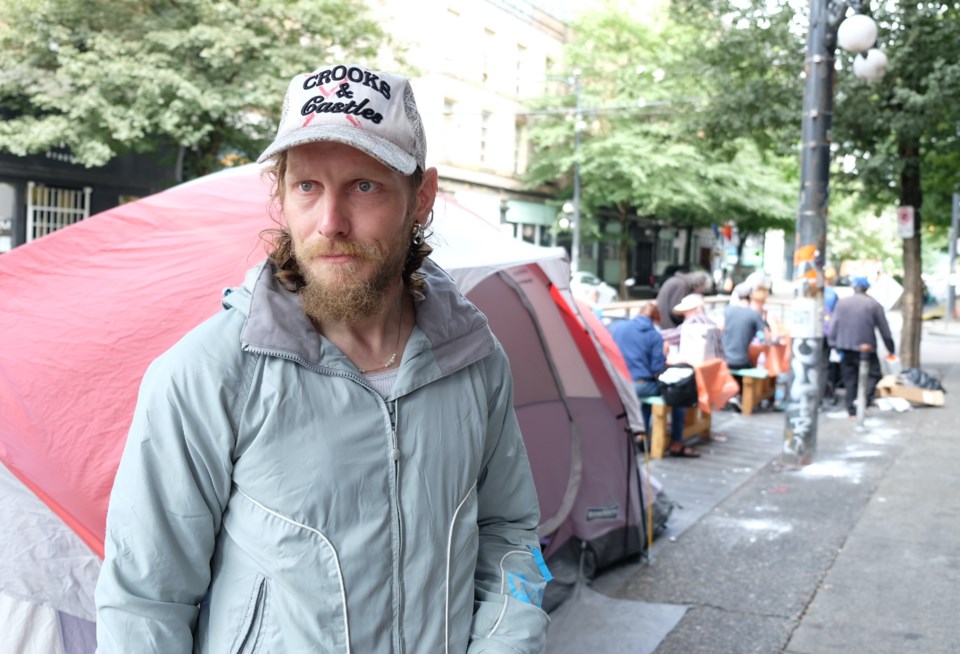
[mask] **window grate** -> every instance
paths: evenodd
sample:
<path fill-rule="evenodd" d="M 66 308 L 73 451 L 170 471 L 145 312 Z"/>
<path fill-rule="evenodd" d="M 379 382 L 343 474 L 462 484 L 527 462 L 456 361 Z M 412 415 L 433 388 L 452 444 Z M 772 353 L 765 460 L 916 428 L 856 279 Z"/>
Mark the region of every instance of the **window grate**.
<path fill-rule="evenodd" d="M 92 187 L 85 187 L 81 190 L 51 187 L 28 181 L 27 196 L 26 241 L 28 242 L 89 217 L 92 191 Z"/>

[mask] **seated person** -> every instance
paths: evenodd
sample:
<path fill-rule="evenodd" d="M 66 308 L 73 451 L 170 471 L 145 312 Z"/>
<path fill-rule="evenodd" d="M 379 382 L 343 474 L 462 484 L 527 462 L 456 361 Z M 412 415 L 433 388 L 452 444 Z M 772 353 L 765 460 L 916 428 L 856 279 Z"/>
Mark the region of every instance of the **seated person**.
<path fill-rule="evenodd" d="M 721 340 L 725 359 L 730 370 L 755 367 L 749 357 L 749 346 L 755 337 L 760 333 L 765 341 L 769 342 L 771 338 L 769 327 L 759 311 L 753 306 L 743 306 L 730 304 L 724 311 L 724 326 Z M 766 289 L 761 288 L 751 290 L 750 299 L 752 303 L 755 297 L 766 297 Z"/>
<path fill-rule="evenodd" d="M 762 287 L 757 287 L 751 290 L 749 298 L 753 306 L 743 306 L 731 304 L 726 308 L 724 316 L 724 326 L 721 338 L 724 356 L 728 366 L 732 370 L 753 368 L 754 365 L 749 356 L 749 347 L 754 338 L 760 333 L 766 342 L 770 342 L 771 336 L 769 327 L 758 310 L 754 307 L 758 301 L 761 306 L 767 295 L 766 288 Z M 739 398 L 732 398 L 731 403 L 735 408 L 739 408 Z M 735 377 L 742 393 L 743 382 L 740 376 Z"/>
<path fill-rule="evenodd" d="M 637 396 L 641 399 L 660 395 L 657 377 L 666 367 L 666 360 L 664 342 L 655 325 L 660 319 L 659 311 L 655 303 L 648 303 L 642 307 L 638 315 L 630 320 L 617 321 L 610 326 L 610 332 L 628 366 Z M 694 458 L 701 456 L 693 448 L 683 445 L 683 433 L 686 411 L 685 407 L 672 407 L 671 416 L 671 444 L 668 451 L 671 456 Z M 641 403 L 641 409 L 647 434 L 649 437 L 652 408 L 649 404 Z"/>
<path fill-rule="evenodd" d="M 678 342 L 682 357 L 685 350 L 690 348 L 684 343 L 697 342 L 701 337 L 703 342 L 703 352 L 697 352 L 695 357 L 685 356 L 686 362 L 695 365 L 711 359 L 723 358 L 723 351 L 719 329 L 716 324 L 707 314 L 704 309 L 704 299 L 702 295 L 693 293 L 685 296 L 679 304 L 673 308 L 674 312 L 683 316 L 684 320 L 680 326 Z"/>

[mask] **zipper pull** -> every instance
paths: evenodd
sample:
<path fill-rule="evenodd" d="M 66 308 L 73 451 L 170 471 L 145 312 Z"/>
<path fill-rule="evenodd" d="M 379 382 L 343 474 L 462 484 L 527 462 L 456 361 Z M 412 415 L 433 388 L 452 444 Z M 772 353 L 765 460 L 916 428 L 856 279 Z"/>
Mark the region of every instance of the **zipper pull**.
<path fill-rule="evenodd" d="M 400 452 L 398 443 L 397 424 L 397 402 L 395 399 L 394 402 L 389 404 L 388 407 L 391 423 L 392 440 L 393 448 L 391 453 L 391 457 L 394 462 L 399 462 L 400 458 Z"/>

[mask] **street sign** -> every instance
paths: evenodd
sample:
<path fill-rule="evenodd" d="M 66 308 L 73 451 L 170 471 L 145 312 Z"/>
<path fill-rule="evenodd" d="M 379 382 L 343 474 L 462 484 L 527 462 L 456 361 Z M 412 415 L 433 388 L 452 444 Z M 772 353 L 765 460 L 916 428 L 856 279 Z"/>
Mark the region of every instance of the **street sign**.
<path fill-rule="evenodd" d="M 817 338 L 823 336 L 822 315 L 818 314 L 815 298 L 799 297 L 794 299 L 790 307 L 790 333 L 793 338 Z"/>
<path fill-rule="evenodd" d="M 914 234 L 914 228 L 915 212 L 913 206 L 900 206 L 897 210 L 898 235 L 902 238 L 906 239 L 913 238 Z"/>

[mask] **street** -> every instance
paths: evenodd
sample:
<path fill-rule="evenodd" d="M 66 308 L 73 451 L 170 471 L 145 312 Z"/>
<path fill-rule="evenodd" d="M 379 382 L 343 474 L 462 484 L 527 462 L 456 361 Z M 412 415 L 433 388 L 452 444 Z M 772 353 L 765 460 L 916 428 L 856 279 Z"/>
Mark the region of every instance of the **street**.
<path fill-rule="evenodd" d="M 960 386 L 960 328 L 946 332 L 936 323 L 925 323 L 922 350 L 923 370 L 940 375 L 948 393 L 945 407 L 919 407 L 903 414 L 870 409 L 862 432 L 840 407 L 821 411 L 815 462 L 797 472 L 780 468 L 777 460 L 785 426 L 783 413 L 762 412 L 747 416 L 726 412 L 716 413 L 713 431 L 729 438 L 699 445 L 704 456 L 696 460 L 667 458 L 650 462 L 651 471 L 677 505 L 663 534 L 654 542 L 649 561 L 631 562 L 605 572 L 554 613 L 547 651 L 556 654 L 579 652 L 680 654 L 757 652 L 785 654 L 955 652 L 960 644 L 960 626 L 955 619 L 960 573 L 960 496 L 957 492 L 957 463 L 960 459 L 960 403 L 954 394 Z"/>

